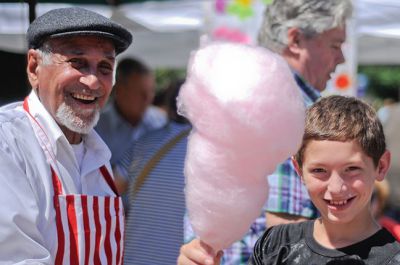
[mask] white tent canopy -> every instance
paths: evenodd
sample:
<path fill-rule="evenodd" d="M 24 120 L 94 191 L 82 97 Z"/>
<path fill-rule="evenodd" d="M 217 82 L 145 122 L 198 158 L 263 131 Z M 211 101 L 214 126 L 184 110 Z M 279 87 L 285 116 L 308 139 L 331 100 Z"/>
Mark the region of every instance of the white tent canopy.
<path fill-rule="evenodd" d="M 149 2 L 121 5 L 116 8 L 104 5 L 98 6 L 82 6 L 107 16 L 129 28 L 133 33 L 134 38 L 132 46 L 121 56 L 136 56 L 147 62 L 151 67 L 185 67 L 191 51 L 198 47 L 200 36 L 204 33 L 208 10 L 214 1 L 208 0 L 170 0 L 172 1 Z M 352 31 L 356 36 L 356 56 L 358 64 L 400 64 L 400 0 L 353 0 L 355 8 L 354 17 L 354 27 Z M 0 50 L 18 53 L 25 53 L 26 49 L 25 33 L 29 24 L 28 17 L 28 5 L 24 3 L 1 3 L 0 8 Z M 36 10 L 38 16 L 53 8 L 68 6 L 64 4 L 38 4 Z"/>
<path fill-rule="evenodd" d="M 353 0 L 355 4 L 355 18 L 356 26 L 355 30 L 357 37 L 358 62 L 361 64 L 400 64 L 400 1 L 396 0 Z"/>

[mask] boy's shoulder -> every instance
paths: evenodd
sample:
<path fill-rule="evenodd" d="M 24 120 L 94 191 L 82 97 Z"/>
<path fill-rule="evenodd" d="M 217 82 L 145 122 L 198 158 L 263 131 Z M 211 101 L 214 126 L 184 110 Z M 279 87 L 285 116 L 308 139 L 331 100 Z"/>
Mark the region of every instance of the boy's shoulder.
<path fill-rule="evenodd" d="M 286 246 L 289 247 L 294 244 L 301 244 L 302 241 L 305 245 L 305 239 L 312 230 L 313 225 L 314 221 L 307 221 L 303 222 L 284 224 L 274 226 L 267 229 L 263 236 L 259 239 L 259 243 L 262 244 L 264 249 L 268 249 L 268 254 L 274 255 L 276 251 L 280 251 L 281 248 Z"/>
<path fill-rule="evenodd" d="M 346 255 L 349 260 L 354 259 L 362 260 L 365 264 L 374 265 L 396 265 L 400 264 L 400 244 L 384 227 L 377 232 L 373 235 L 359 242 L 349 246 L 342 248 L 337 250 Z"/>
<path fill-rule="evenodd" d="M 290 256 L 289 260 L 296 260 L 296 264 L 308 264 L 308 258 L 306 262 L 303 257 L 305 252 L 308 257 L 309 250 L 305 239 L 310 236 L 310 229 L 312 232 L 313 222 L 315 221 L 305 221 L 305 222 L 286 224 L 279 225 L 268 228 L 264 233 L 263 236 L 259 238 L 254 248 L 253 254 L 249 264 L 253 265 L 268 264 L 282 264 L 283 260 L 287 260 L 288 256 Z"/>
<path fill-rule="evenodd" d="M 366 251 L 371 259 L 376 261 L 376 263 L 372 262 L 372 264 L 379 264 L 396 265 L 400 264 L 400 244 L 393 236 L 389 231 L 384 228 L 382 228 L 376 235 L 369 238 L 361 242 L 358 247 L 362 251 Z M 360 255 L 364 255 L 367 253 L 360 253 Z"/>
<path fill-rule="evenodd" d="M 255 246 L 251 264 L 281 264 L 282 261 L 289 262 L 296 262 L 296 264 L 326 264 L 326 262 L 340 261 L 340 264 L 360 264 L 356 262 L 364 262 L 361 264 L 378 265 L 396 265 L 400 264 L 400 244 L 386 229 L 382 229 L 370 237 L 364 240 L 350 246 L 338 249 L 327 249 L 317 243 L 313 238 L 313 227 L 314 221 L 307 221 L 305 222 L 281 225 L 270 227 L 258 241 Z"/>
<path fill-rule="evenodd" d="M 292 223 L 277 225 L 270 228 L 267 231 L 269 230 L 270 236 L 274 237 L 277 236 L 286 242 L 292 242 L 290 241 L 296 242 L 300 239 L 305 237 L 306 233 L 308 233 L 310 228 L 312 231 L 314 220 L 310 220 L 312 221 L 308 221 Z"/>

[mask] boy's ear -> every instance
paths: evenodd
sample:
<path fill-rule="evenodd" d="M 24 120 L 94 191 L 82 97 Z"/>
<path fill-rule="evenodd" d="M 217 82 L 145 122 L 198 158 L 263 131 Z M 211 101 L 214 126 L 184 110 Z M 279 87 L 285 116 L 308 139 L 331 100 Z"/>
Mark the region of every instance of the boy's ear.
<path fill-rule="evenodd" d="M 388 170 L 390 166 L 391 160 L 391 155 L 390 151 L 386 150 L 384 154 L 381 157 L 378 163 L 378 168 L 377 166 L 378 174 L 376 178 L 377 181 L 382 181 L 386 175 Z"/>
<path fill-rule="evenodd" d="M 300 176 L 302 181 L 304 181 L 302 171 L 298 163 L 294 157 L 293 155 L 291 158 L 291 159 L 297 174 Z"/>

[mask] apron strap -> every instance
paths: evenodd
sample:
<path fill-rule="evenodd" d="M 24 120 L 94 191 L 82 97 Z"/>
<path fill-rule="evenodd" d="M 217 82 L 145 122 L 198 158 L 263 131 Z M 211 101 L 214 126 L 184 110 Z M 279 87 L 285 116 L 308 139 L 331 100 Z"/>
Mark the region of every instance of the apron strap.
<path fill-rule="evenodd" d="M 52 177 L 53 186 L 55 195 L 61 195 L 63 194 L 62 189 L 62 184 L 56 172 L 53 167 L 49 161 Z M 101 168 L 100 166 L 100 171 L 104 178 L 107 183 L 116 195 L 119 196 L 119 194 L 117 190 L 114 182 L 113 179 L 104 164 Z M 26 112 L 32 120 L 34 123 L 34 125 L 38 126 L 39 130 L 43 133 L 46 138 L 48 138 L 44 130 L 34 117 L 31 114 L 29 108 L 28 97 L 26 97 L 23 103 L 23 107 Z M 47 150 L 47 154 L 51 156 L 50 158 L 54 163 L 57 168 L 55 154 L 53 158 L 50 150 Z M 43 144 L 42 148 L 46 155 L 46 150 L 44 149 L 47 149 Z"/>
<path fill-rule="evenodd" d="M 51 165 L 50 166 L 50 167 L 52 175 L 52 179 L 54 191 L 54 195 L 62 195 L 62 185 L 55 171 Z"/>
<path fill-rule="evenodd" d="M 161 147 L 145 165 L 139 175 L 137 176 L 136 181 L 132 190 L 132 196 L 134 197 L 140 189 L 151 172 L 154 168 L 160 161 L 163 157 L 165 155 L 177 144 L 180 140 L 189 135 L 191 128 L 184 130 L 171 139 Z M 130 167 L 130 169 L 135 161 L 133 160 Z"/>
<path fill-rule="evenodd" d="M 104 164 L 101 168 L 100 166 L 100 170 L 103 176 L 107 183 L 116 195 L 119 197 L 119 193 L 114 182 L 113 177 L 112 179 L 111 175 L 105 166 Z"/>

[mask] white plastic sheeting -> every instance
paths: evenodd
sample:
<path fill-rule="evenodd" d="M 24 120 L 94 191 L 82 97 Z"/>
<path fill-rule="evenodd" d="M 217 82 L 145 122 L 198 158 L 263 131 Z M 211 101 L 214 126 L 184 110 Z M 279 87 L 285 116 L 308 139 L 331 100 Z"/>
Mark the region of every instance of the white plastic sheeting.
<path fill-rule="evenodd" d="M 200 37 L 205 30 L 207 15 L 212 0 L 172 0 L 157 2 L 148 1 L 143 3 L 125 4 L 116 8 L 105 5 L 83 5 L 81 6 L 92 10 L 111 18 L 127 27 L 132 31 L 134 36 L 132 45 L 121 57 L 131 55 L 140 58 L 153 67 L 186 67 L 190 52 L 198 48 Z M 400 64 L 400 0 L 353 0 L 355 8 L 354 23 L 355 27 L 353 31 L 357 38 L 356 57 L 359 64 Z M 19 53 L 24 53 L 26 49 L 25 33 L 29 24 L 28 17 L 28 5 L 24 3 L 0 3 L 0 50 Z M 38 16 L 53 8 L 69 6 L 65 4 L 37 4 L 36 11 Z"/>

